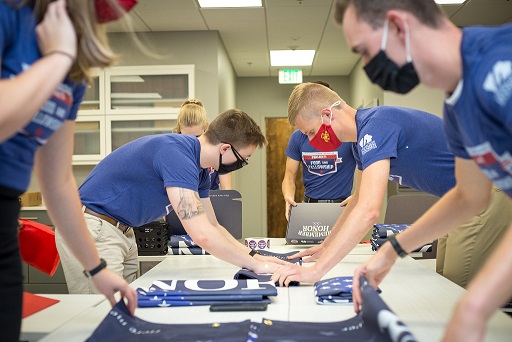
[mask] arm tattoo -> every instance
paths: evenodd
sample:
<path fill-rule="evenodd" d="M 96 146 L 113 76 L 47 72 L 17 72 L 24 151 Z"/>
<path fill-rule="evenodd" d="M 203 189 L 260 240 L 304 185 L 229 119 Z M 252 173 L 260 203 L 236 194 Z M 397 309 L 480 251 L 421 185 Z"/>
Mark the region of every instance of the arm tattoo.
<path fill-rule="evenodd" d="M 182 220 L 186 219 L 190 219 L 198 215 L 205 213 L 204 208 L 200 200 L 198 193 L 188 189 L 179 188 L 180 197 L 180 201 L 177 210 L 178 217 Z"/>

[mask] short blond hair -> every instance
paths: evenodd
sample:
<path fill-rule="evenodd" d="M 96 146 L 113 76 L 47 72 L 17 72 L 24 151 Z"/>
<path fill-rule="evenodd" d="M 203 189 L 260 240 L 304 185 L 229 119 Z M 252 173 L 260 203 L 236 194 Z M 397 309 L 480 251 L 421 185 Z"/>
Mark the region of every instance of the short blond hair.
<path fill-rule="evenodd" d="M 178 133 L 181 133 L 182 128 L 198 126 L 198 125 L 202 126 L 204 132 L 208 127 L 208 121 L 206 112 L 201 101 L 196 99 L 190 99 L 183 102 L 183 103 L 177 118 L 177 124 L 174 130 Z"/>
<path fill-rule="evenodd" d="M 327 106 L 331 105 L 337 101 L 341 101 L 342 106 L 345 103 L 338 94 L 326 86 L 316 83 L 303 83 L 294 87 L 294 88 L 289 98 L 288 105 L 288 120 L 293 127 L 299 115 L 305 119 L 310 119 L 316 116 L 320 115 L 320 111 Z"/>

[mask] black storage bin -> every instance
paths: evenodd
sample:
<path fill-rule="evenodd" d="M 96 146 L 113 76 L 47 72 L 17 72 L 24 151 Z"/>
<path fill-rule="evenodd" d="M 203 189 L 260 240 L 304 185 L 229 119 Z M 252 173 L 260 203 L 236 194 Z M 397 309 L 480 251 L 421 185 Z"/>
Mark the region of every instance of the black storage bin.
<path fill-rule="evenodd" d="M 137 243 L 138 251 L 138 255 L 142 256 L 153 255 L 166 255 L 168 252 L 168 225 L 166 222 L 155 221 L 139 227 L 133 227 Z"/>

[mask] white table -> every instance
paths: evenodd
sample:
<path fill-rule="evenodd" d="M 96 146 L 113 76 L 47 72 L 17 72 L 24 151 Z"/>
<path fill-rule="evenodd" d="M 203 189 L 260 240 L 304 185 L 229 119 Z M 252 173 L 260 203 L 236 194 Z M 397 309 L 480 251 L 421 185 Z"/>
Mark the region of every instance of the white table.
<path fill-rule="evenodd" d="M 432 269 L 425 266 L 409 257 L 397 261 L 393 269 L 381 285 L 382 292 L 381 296 L 390 307 L 408 326 L 419 341 L 435 341 L 439 340 L 457 299 L 464 293 L 463 289 L 435 273 Z M 273 299 L 266 312 L 226 312 L 210 313 L 207 306 L 163 308 L 137 308 L 136 315 L 142 319 L 160 323 L 202 323 L 240 321 L 247 319 L 260 322 L 262 318 L 288 321 L 340 321 L 355 316 L 351 304 L 333 306 L 319 305 L 314 302 L 313 287 L 303 286 L 278 289 L 278 296 Z M 148 286 L 155 280 L 174 279 L 231 279 L 239 268 L 210 256 L 166 256 L 161 263 L 133 283 L 133 287 Z M 109 312 L 110 306 L 108 302 L 103 302 L 99 305 L 86 310 L 56 330 L 41 341 L 81 341 L 86 340 Z M 352 275 L 355 268 L 374 254 L 369 245 L 359 245 L 340 263 L 323 278 L 347 275 Z M 512 319 L 499 311 L 491 320 L 485 341 L 509 341 L 512 334 Z M 272 250 L 278 252 L 286 252 L 301 248 L 297 246 L 285 246 L 274 242 Z"/>
<path fill-rule="evenodd" d="M 58 294 L 40 294 L 40 296 L 59 300 L 59 302 L 52 305 L 23 319 L 22 324 L 20 340 L 29 341 L 38 340 L 55 330 L 88 308 L 93 307 L 107 299 L 102 295 L 80 295 Z"/>

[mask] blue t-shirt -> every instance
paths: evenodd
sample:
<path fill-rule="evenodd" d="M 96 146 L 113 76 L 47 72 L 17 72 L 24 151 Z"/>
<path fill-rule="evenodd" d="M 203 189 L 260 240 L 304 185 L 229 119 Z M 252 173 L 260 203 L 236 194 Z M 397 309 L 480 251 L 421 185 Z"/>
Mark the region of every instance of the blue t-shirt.
<path fill-rule="evenodd" d="M 220 181 L 218 172 L 215 169 L 211 168 L 210 169 L 210 184 L 211 182 L 210 190 L 219 190 L 220 188 Z"/>
<path fill-rule="evenodd" d="M 467 28 L 463 30 L 461 50 L 463 71 L 462 78 L 453 94 L 445 102 L 444 110 L 446 135 L 451 150 L 456 156 L 467 159 L 471 158 L 476 162 L 487 177 L 512 198 L 512 24 L 499 27 L 479 27 Z"/>
<path fill-rule="evenodd" d="M 140 138 L 124 145 L 109 154 L 97 165 L 79 188 L 80 198 L 85 206 L 99 213 L 107 215 L 128 226 L 141 226 L 166 215 L 170 210 L 170 204 L 165 187 L 179 187 L 188 189 L 198 192 L 201 198 L 206 198 L 209 194 L 210 181 L 208 169 L 202 169 L 200 165 L 200 144 L 197 138 L 193 136 L 176 134 L 159 134 Z"/>
<path fill-rule="evenodd" d="M 408 108 L 380 106 L 366 109 L 359 109 L 356 114 L 357 136 L 357 142 L 353 144 L 354 155 L 359 169 L 363 170 L 375 162 L 384 159 L 390 159 L 390 171 L 389 180 L 419 190 L 441 197 L 455 185 L 454 164 L 454 156 L 449 152 L 443 132 L 443 126 L 442 119 L 432 114 Z"/>
<path fill-rule="evenodd" d="M 45 143 L 55 131 L 61 127 L 65 120 L 74 120 L 85 91 L 85 84 L 78 84 L 67 79 L 56 89 L 52 96 L 40 109 L 26 126 L 9 139 L 0 143 L 0 185 L 9 188 L 21 191 L 25 191 L 28 187 L 34 162 L 34 156 L 37 148 Z M 28 68 L 41 57 L 36 39 L 34 18 L 30 6 L 25 6 L 20 9 L 16 10 L 0 1 L 0 43 L 1 79 L 14 78 Z"/>
<path fill-rule="evenodd" d="M 351 193 L 355 168 L 355 161 L 351 151 L 351 144 L 343 144 L 337 149 L 331 152 L 321 152 L 310 145 L 308 137 L 299 130 L 295 130 L 291 136 L 285 154 L 290 158 L 297 161 L 302 161 L 303 165 L 302 172 L 305 191 L 305 195 L 314 199 L 327 200 L 348 197 Z"/>

